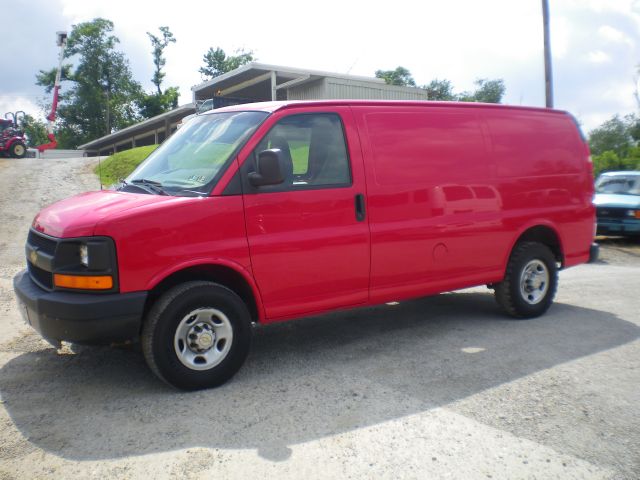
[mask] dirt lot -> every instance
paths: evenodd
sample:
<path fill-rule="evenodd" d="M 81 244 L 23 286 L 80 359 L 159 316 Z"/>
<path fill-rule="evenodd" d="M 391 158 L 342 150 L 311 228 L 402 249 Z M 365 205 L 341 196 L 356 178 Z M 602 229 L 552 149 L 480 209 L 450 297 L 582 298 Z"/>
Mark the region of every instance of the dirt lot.
<path fill-rule="evenodd" d="M 24 266 L 24 242 L 31 219 L 41 206 L 74 193 L 98 187 L 89 160 L 0 160 L 0 322 L 0 479 L 27 478 L 452 478 L 593 478 L 640 479 L 640 246 L 624 240 L 603 240 L 602 261 L 562 272 L 557 302 L 545 317 L 528 321 L 511 321 L 500 314 L 488 290 L 480 288 L 388 306 L 368 308 L 257 329 L 253 352 L 237 377 L 223 388 L 188 394 L 172 390 L 151 376 L 137 348 L 94 348 L 54 350 L 22 323 L 13 298 L 11 279 Z"/>

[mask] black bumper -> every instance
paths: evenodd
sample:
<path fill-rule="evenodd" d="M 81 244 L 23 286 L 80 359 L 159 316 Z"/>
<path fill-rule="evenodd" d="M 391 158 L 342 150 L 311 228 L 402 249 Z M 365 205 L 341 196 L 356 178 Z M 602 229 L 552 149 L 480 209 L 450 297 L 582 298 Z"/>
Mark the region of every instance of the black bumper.
<path fill-rule="evenodd" d="M 18 298 L 19 306 L 28 323 L 46 339 L 52 341 L 66 341 L 89 344 L 105 344 L 136 339 L 139 335 L 147 292 L 138 292 L 122 294 L 93 294 L 61 292 L 49 292 L 42 289 L 33 282 L 25 269 L 14 277 L 14 289 Z"/>
<path fill-rule="evenodd" d="M 590 250 L 589 263 L 593 263 L 597 261 L 599 256 L 599 252 L 600 246 L 596 243 L 592 243 Z"/>

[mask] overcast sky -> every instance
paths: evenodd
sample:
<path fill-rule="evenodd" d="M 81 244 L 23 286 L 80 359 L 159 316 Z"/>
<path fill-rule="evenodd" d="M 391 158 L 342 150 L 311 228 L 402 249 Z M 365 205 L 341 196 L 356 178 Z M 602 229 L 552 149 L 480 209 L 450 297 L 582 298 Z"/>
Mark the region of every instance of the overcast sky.
<path fill-rule="evenodd" d="M 452 80 L 456 91 L 471 90 L 475 78 L 504 78 L 507 87 L 505 104 L 544 106 L 541 0 L 478 0 L 366 1 L 249 1 L 227 2 L 184 0 L 141 2 L 133 0 L 17 0 L 2 11 L 2 66 L 0 70 L 0 112 L 22 110 L 42 116 L 38 104 L 45 92 L 34 84 L 36 71 L 56 66 L 55 32 L 99 16 L 112 20 L 121 43 L 117 47 L 128 56 L 135 78 L 150 92 L 153 69 L 150 42 L 145 32 L 167 25 L 178 41 L 168 47 L 165 86 L 179 86 L 182 103 L 191 102 L 191 86 L 202 82 L 198 71 L 207 48 L 220 46 L 229 53 L 239 48 L 252 49 L 261 63 L 372 76 L 376 69 L 392 69 L 401 64 L 410 70 L 419 86 L 435 78 Z M 615 114 L 628 114 L 638 109 L 634 98 L 636 69 L 640 61 L 640 0 L 550 0 L 551 28 L 556 107 L 574 113 L 587 132 Z"/>

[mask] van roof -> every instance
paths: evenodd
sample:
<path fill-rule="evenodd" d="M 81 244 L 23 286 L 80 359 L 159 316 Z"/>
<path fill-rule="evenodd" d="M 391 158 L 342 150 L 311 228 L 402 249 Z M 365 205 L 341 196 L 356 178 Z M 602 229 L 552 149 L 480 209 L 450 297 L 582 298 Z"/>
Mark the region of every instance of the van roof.
<path fill-rule="evenodd" d="M 535 111 L 549 113 L 567 114 L 566 111 L 538 107 L 505 105 L 501 104 L 470 102 L 414 101 L 386 100 L 353 100 L 346 99 L 342 100 L 280 101 L 250 103 L 235 105 L 219 108 L 202 114 L 209 114 L 218 112 L 239 111 L 244 111 L 248 110 L 257 111 L 262 111 L 270 113 L 287 108 L 306 106 L 403 106 L 428 107 L 444 107 L 442 106 L 461 108 L 485 108 L 513 110 Z"/>

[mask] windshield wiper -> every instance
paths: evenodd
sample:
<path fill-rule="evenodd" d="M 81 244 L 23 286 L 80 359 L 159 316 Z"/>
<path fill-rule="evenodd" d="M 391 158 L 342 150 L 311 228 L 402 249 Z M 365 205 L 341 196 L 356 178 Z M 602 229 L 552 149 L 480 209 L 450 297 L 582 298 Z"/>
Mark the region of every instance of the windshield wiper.
<path fill-rule="evenodd" d="M 145 179 L 133 179 L 130 183 L 137 185 L 142 185 L 146 187 L 153 192 L 162 195 L 168 195 L 164 189 L 162 183 L 153 180 Z"/>

